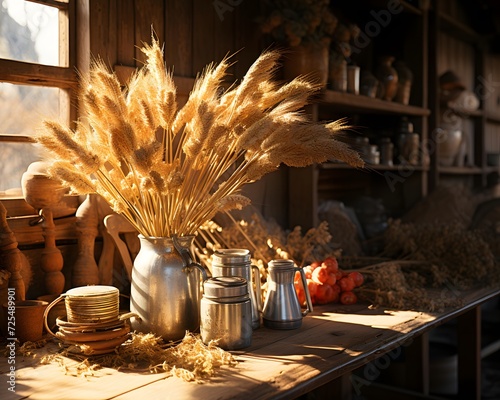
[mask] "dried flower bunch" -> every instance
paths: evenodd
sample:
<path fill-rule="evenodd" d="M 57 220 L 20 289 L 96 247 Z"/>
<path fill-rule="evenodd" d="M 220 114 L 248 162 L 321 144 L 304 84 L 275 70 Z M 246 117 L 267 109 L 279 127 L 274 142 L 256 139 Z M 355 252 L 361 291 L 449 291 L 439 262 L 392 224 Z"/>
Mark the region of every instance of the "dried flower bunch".
<path fill-rule="evenodd" d="M 304 43 L 311 43 L 318 44 L 323 43 L 328 45 L 335 30 L 338 21 L 329 8 L 329 0 L 268 0 L 264 3 L 266 11 L 266 16 L 262 18 L 261 24 L 261 28 L 264 33 L 271 34 L 274 39 L 281 43 L 285 43 L 291 46 L 297 46 Z"/>
<path fill-rule="evenodd" d="M 322 124 L 309 122 L 301 110 L 318 88 L 300 77 L 282 86 L 273 79 L 280 55 L 277 51 L 264 52 L 254 63 L 240 83 L 225 91 L 221 90 L 230 62 L 227 57 L 217 65 L 209 65 L 196 82 L 185 105 L 177 108 L 176 89 L 172 74 L 164 65 L 163 53 L 157 40 L 153 38 L 151 44 L 141 48 L 147 58 L 145 65 L 132 76 L 126 88 L 122 89 L 116 76 L 100 61 L 94 61 L 88 77 L 82 78 L 84 113 L 73 130 L 55 121 L 44 121 L 44 128 L 36 139 L 54 154 L 49 172 L 79 194 L 98 193 L 110 204 L 114 211 L 123 214 L 142 235 L 160 237 L 191 234 L 218 212 L 244 207 L 250 200 L 239 193 L 242 186 L 255 181 L 284 164 L 295 167 L 301 167 L 334 158 L 360 168 L 363 164 L 358 154 L 335 136 L 346 128 L 343 120 Z"/>

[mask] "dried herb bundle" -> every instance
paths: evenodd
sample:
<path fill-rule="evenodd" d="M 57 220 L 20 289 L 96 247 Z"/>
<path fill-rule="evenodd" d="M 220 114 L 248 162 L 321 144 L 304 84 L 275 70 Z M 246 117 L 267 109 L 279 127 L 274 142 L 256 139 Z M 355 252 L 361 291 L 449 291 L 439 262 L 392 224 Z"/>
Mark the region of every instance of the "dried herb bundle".
<path fill-rule="evenodd" d="M 462 302 L 461 292 L 479 286 L 498 286 L 500 282 L 500 273 L 497 261 L 482 231 L 465 229 L 462 224 L 429 224 L 403 223 L 399 220 L 391 221 L 384 235 L 384 248 L 382 261 L 365 265 L 360 270 L 367 278 L 363 287 L 359 289 L 359 294 L 375 305 L 405 309 L 416 309 L 422 311 L 441 311 L 448 306 L 459 306 Z"/>
<path fill-rule="evenodd" d="M 391 222 L 384 236 L 385 245 L 383 255 L 395 259 L 407 259 L 427 262 L 431 264 L 439 266 L 440 273 L 453 285 L 463 287 L 470 287 L 481 283 L 495 281 L 494 277 L 497 271 L 495 258 L 487 242 L 480 231 L 466 229 L 461 224 L 423 224 L 403 223 L 399 220 Z"/>
<path fill-rule="evenodd" d="M 220 93 L 230 61 L 227 57 L 217 65 L 209 65 L 197 80 L 186 104 L 181 108 L 177 107 L 176 90 L 172 73 L 165 68 L 162 49 L 153 37 L 152 44 L 141 48 L 147 57 L 146 65 L 136 72 L 123 91 L 115 74 L 111 73 L 101 61 L 94 61 L 89 76 L 82 78 L 84 113 L 74 130 L 54 121 L 45 121 L 43 130 L 36 139 L 53 153 L 51 174 L 80 194 L 97 193 L 104 197 L 114 210 L 124 215 L 140 233 L 146 236 L 165 236 L 193 234 L 218 212 L 241 208 L 249 203 L 249 199 L 240 194 L 241 187 L 275 170 L 283 163 L 289 166 L 300 167 L 337 158 L 359 168 L 364 165 L 359 155 L 335 137 L 347 127 L 341 120 L 325 124 L 309 122 L 302 110 L 308 100 L 319 88 L 300 77 L 281 85 L 273 79 L 278 66 L 279 52 L 265 51 L 250 68 L 240 84 Z"/>

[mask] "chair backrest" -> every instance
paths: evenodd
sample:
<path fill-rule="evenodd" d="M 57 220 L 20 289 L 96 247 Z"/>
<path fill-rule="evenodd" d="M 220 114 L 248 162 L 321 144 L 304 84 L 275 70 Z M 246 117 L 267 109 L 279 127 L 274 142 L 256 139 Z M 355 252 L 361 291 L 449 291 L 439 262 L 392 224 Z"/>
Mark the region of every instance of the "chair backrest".
<path fill-rule="evenodd" d="M 126 242 L 121 238 L 120 234 L 125 233 L 137 233 L 136 229 L 121 215 L 113 213 L 108 215 L 104 219 L 104 225 L 108 234 L 111 236 L 118 250 L 124 265 L 129 280 L 131 281 L 133 262 Z"/>

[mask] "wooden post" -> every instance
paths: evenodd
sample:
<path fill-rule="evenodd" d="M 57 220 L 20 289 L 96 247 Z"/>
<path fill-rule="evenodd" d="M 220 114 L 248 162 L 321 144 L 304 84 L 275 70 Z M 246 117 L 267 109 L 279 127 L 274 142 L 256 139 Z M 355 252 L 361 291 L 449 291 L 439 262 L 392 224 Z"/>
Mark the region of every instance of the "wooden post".
<path fill-rule="evenodd" d="M 41 253 L 40 265 L 45 274 L 45 286 L 48 294 L 52 294 L 55 295 L 60 294 L 64 291 L 65 283 L 65 278 L 62 272 L 64 261 L 60 250 L 57 248 L 55 238 L 55 225 L 53 221 L 53 213 L 51 207 L 43 207 L 40 212 L 44 219 L 42 226 L 44 239 L 45 243 L 44 248 Z"/>
<path fill-rule="evenodd" d="M 73 267 L 72 282 L 73 286 L 77 287 L 79 286 L 99 284 L 99 270 L 94 256 L 95 240 L 98 234 L 98 219 L 96 195 L 89 194 L 79 207 L 76 213 L 77 220 L 76 224 L 78 233 L 78 256 Z"/>
<path fill-rule="evenodd" d="M 49 163 L 38 161 L 30 164 L 26 172 L 22 175 L 21 184 L 24 197 L 27 203 L 37 210 L 44 219 L 42 227 L 45 245 L 44 249 L 41 254 L 41 268 L 45 273 L 45 285 L 48 294 L 59 294 L 63 292 L 65 284 L 65 277 L 61 271 L 63 267 L 63 258 L 60 251 L 56 246 L 55 237 L 55 226 L 53 220 L 53 209 L 60 203 L 67 191 L 67 188 L 63 187 L 59 181 L 51 178 L 48 174 Z"/>
<path fill-rule="evenodd" d="M 6 270 L 10 273 L 9 286 L 10 287 L 15 289 L 15 296 L 16 300 L 25 300 L 25 284 L 21 275 L 21 271 L 23 262 L 22 254 L 18 248 L 18 243 L 7 222 L 7 212 L 3 204 L 0 201 L 0 268 Z"/>
<path fill-rule="evenodd" d="M 481 400 L 481 306 L 477 306 L 458 317 L 458 370 L 459 392 L 458 398 L 470 400 Z"/>

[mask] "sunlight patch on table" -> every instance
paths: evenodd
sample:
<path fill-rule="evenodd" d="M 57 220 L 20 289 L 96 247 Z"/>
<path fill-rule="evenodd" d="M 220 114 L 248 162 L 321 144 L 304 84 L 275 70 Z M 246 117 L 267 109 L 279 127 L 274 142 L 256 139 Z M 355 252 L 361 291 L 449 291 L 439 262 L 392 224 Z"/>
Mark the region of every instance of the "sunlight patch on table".
<path fill-rule="evenodd" d="M 411 311 L 385 311 L 384 314 L 350 314 L 330 313 L 326 312 L 321 315 L 314 315 L 312 318 L 337 322 L 367 326 L 380 329 L 392 329 L 396 326 L 402 324 L 407 323 L 415 319 L 425 316 L 425 319 L 430 321 L 434 319 L 435 317 L 419 312 Z"/>

